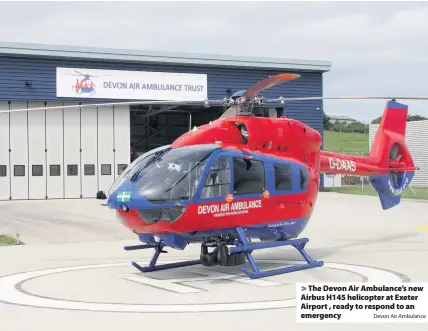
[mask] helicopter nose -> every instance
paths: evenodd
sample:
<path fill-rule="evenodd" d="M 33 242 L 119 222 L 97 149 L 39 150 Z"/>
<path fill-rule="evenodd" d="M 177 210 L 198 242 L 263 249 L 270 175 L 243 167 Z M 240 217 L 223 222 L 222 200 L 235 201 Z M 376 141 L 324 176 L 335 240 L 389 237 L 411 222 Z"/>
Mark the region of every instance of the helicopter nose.
<path fill-rule="evenodd" d="M 129 180 L 125 180 L 125 181 L 119 184 L 111 193 L 108 198 L 108 202 L 107 203 L 110 208 L 114 209 L 118 209 L 120 208 L 125 211 L 129 211 L 132 201 L 133 191 L 133 187 Z"/>

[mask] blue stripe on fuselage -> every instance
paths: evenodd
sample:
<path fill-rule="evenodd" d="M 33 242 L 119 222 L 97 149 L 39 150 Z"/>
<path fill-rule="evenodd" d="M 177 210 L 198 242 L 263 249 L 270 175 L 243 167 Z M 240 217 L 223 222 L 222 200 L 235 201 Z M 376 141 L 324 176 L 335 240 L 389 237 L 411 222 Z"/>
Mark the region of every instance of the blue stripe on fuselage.
<path fill-rule="evenodd" d="M 261 240 L 285 240 L 297 237 L 304 229 L 308 223 L 309 218 L 301 218 L 297 219 L 261 224 L 250 226 L 242 226 L 248 238 L 258 238 Z M 158 237 L 165 241 L 166 244 L 170 243 L 173 248 L 182 249 L 189 243 L 202 242 L 208 237 L 213 237 L 223 235 L 235 234 L 235 230 L 232 228 L 228 228 L 209 231 L 203 231 L 190 234 L 191 233 L 167 234 L 150 234 L 142 233 L 138 234 L 140 241 L 155 244 L 154 236 Z"/>

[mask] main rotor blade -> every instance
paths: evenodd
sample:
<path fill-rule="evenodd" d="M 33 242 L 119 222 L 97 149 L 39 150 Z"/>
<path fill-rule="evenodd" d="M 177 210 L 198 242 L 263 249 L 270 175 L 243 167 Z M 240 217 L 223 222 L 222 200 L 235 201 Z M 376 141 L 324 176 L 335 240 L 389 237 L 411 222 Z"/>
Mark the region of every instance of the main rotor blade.
<path fill-rule="evenodd" d="M 428 100 L 428 97 L 396 97 L 392 96 L 388 97 L 372 96 L 345 96 L 331 97 L 325 96 L 327 97 L 306 97 L 286 98 L 272 99 L 268 101 L 290 101 L 311 100 L 336 99 L 340 99 L 357 100 L 365 99 L 386 100 Z"/>
<path fill-rule="evenodd" d="M 131 102 L 119 102 L 105 103 L 85 104 L 81 104 L 61 106 L 44 107 L 32 108 L 14 109 L 6 110 L 0 110 L 0 113 L 19 112 L 26 111 L 57 109 L 83 108 L 98 107 L 106 106 L 129 105 L 157 105 L 155 104 L 162 105 L 204 105 L 204 101 L 133 101 Z"/>
<path fill-rule="evenodd" d="M 246 90 L 243 94 L 243 97 L 250 98 L 254 97 L 258 94 L 263 90 L 269 88 L 287 81 L 296 79 L 301 77 L 300 75 L 296 74 L 282 73 L 265 79 L 257 83 L 251 87 Z"/>

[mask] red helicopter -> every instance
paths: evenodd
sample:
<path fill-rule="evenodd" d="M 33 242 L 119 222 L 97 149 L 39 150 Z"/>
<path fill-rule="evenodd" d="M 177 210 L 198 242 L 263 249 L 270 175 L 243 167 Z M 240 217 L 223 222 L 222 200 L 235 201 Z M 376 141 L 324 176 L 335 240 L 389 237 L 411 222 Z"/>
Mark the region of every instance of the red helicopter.
<path fill-rule="evenodd" d="M 297 74 L 284 73 L 267 78 L 248 89 L 221 100 L 213 101 L 206 100 L 204 104 L 208 107 L 213 102 L 226 106 L 227 110 L 219 119 L 189 131 L 168 145 L 150 151 L 140 156 L 130 164 L 112 185 L 105 205 L 116 211 L 123 224 L 136 234 L 143 244 L 124 247 L 127 250 L 154 248 L 155 254 L 147 267 L 132 263 L 141 273 L 200 264 L 204 266 L 238 266 L 249 262 L 252 271 L 241 269 L 250 279 L 259 278 L 322 266 L 323 261 L 314 261 L 305 250 L 308 238 L 297 238 L 306 227 L 315 207 L 319 190 L 320 173 L 349 174 L 360 176 L 368 176 L 371 184 L 378 194 L 383 210 L 399 205 L 401 193 L 411 182 L 416 168 L 405 142 L 405 133 L 408 107 L 395 99 L 428 99 L 415 97 L 394 98 L 386 97 L 313 97 L 266 99 L 258 96 L 261 91 L 274 85 L 299 78 Z M 334 153 L 321 150 L 322 138 L 319 132 L 305 124 L 284 116 L 272 118 L 254 116 L 254 110 L 258 105 L 317 99 L 388 99 L 369 157 L 360 157 Z M 294 246 L 305 259 L 307 263 L 271 270 L 260 270 L 251 253 L 256 250 L 280 246 Z M 166 247 L 182 250 L 192 243 L 201 243 L 201 254 L 196 260 L 156 265 L 157 259 Z M 170 101 L 137 101 L 130 102 L 94 104 L 76 106 L 82 108 L 102 105 L 133 104 L 179 104 L 184 102 Z M 70 108 L 74 106 L 52 107 L 53 108 Z"/>
<path fill-rule="evenodd" d="M 258 278 L 321 266 L 324 262 L 312 260 L 304 249 L 308 238 L 296 239 L 307 225 L 316 203 L 321 173 L 336 173 L 369 176 L 371 184 L 378 193 L 383 209 L 391 208 L 400 202 L 400 195 L 410 183 L 416 169 L 405 143 L 405 131 L 408 107 L 393 100 L 388 102 L 369 157 L 357 157 L 320 150 L 322 139 L 320 133 L 304 123 L 283 116 L 279 118 L 254 117 L 252 110 L 255 105 L 278 101 L 282 102 L 315 98 L 296 98 L 268 100 L 256 96 L 259 92 L 275 85 L 301 76 L 287 73 L 267 78 L 247 90 L 235 93 L 231 98 L 221 101 L 230 108 L 217 120 L 189 131 L 169 145 L 152 150 L 142 155 L 130 165 L 110 189 L 107 205 L 116 210 L 123 223 L 138 236 L 143 245 L 125 247 L 126 250 L 154 248 L 155 254 L 149 266 L 143 267 L 134 262 L 134 266 L 142 272 L 146 272 L 198 264 L 206 266 L 230 266 L 243 265 L 247 259 L 253 271 L 242 270 L 249 278 Z M 308 263 L 274 270 L 261 271 L 251 254 L 255 250 L 288 245 L 295 247 Z M 155 266 L 156 262 L 165 247 L 183 250 L 189 243 L 201 243 L 201 255 L 196 260 Z M 259 239 L 257 243 L 250 242 L 255 238 Z"/>

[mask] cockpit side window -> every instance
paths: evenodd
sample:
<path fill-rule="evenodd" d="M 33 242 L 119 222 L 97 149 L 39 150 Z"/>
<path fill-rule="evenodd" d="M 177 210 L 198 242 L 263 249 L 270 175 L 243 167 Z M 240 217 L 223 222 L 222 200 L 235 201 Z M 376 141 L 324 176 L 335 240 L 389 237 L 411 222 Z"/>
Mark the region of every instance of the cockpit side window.
<path fill-rule="evenodd" d="M 277 164 L 274 166 L 275 176 L 275 189 L 278 190 L 291 190 L 292 188 L 292 169 L 290 165 L 282 164 Z"/>
<path fill-rule="evenodd" d="M 215 160 L 208 171 L 205 183 L 202 189 L 201 194 L 201 199 L 207 199 L 219 197 L 225 197 L 229 193 L 228 190 L 230 182 L 230 168 L 229 163 L 227 158 L 223 157 Z"/>
<path fill-rule="evenodd" d="M 300 176 L 300 188 L 303 190 L 307 188 L 309 181 L 309 173 L 307 169 L 303 167 L 301 167 L 299 168 Z"/>
<path fill-rule="evenodd" d="M 263 193 L 265 186 L 265 170 L 263 162 L 256 160 L 252 160 L 241 158 L 233 158 L 234 187 L 233 189 L 235 194 L 239 195 L 261 193 Z"/>

